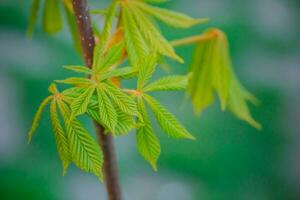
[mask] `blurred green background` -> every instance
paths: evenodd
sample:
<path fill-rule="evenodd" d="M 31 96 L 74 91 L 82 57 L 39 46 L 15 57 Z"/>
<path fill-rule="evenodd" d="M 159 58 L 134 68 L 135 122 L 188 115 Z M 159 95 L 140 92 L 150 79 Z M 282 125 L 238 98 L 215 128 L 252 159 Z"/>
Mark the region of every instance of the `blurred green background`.
<path fill-rule="evenodd" d="M 186 102 L 182 93 L 157 94 L 157 96 L 183 123 L 198 139 L 194 141 L 175 140 L 169 139 L 157 129 L 162 145 L 162 153 L 158 163 L 159 171 L 155 173 L 150 167 L 137 153 L 134 134 L 115 139 L 123 194 L 125 200 L 228 200 L 300 200 L 300 87 L 300 0 L 173 0 L 161 6 L 188 13 L 193 16 L 212 18 L 211 23 L 188 30 L 180 31 L 161 26 L 162 30 L 169 40 L 189 35 L 198 34 L 208 27 L 219 27 L 228 34 L 235 69 L 243 84 L 261 100 L 260 107 L 251 107 L 254 117 L 264 126 L 263 130 L 259 132 L 235 118 L 229 113 L 220 111 L 217 103 L 208 109 L 200 116 L 194 116 L 190 103 Z M 104 185 L 93 176 L 82 172 L 72 166 L 66 177 L 62 177 L 60 162 L 56 152 L 47 114 L 43 115 L 38 131 L 31 145 L 27 145 L 27 132 L 34 114 L 40 102 L 47 94 L 47 88 L 51 80 L 64 78 L 68 73 L 60 67 L 65 64 L 78 64 L 82 62 L 72 45 L 67 26 L 57 35 L 44 35 L 39 22 L 32 42 L 25 35 L 31 0 L 0 0 L 0 200 L 38 200 L 43 199 L 84 200 L 105 199 L 106 195 Z M 186 59 L 186 65 L 181 65 L 169 60 L 173 73 L 186 73 L 193 47 L 185 47 L 176 51 Z M 93 8 L 103 8 L 108 1 L 89 1 Z M 91 123 L 87 121 L 86 126 L 93 131 Z M 103 22 L 101 18 L 97 18 L 99 26 Z M 162 75 L 162 71 L 155 76 Z"/>

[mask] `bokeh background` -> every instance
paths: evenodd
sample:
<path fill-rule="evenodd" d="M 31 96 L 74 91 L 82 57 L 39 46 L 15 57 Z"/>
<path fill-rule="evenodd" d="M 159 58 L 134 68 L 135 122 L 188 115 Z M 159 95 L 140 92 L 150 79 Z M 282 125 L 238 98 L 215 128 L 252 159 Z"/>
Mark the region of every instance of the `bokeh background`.
<path fill-rule="evenodd" d="M 185 101 L 183 93 L 158 94 L 157 96 L 186 126 L 198 139 L 194 141 L 172 140 L 163 135 L 156 125 L 156 131 L 160 136 L 162 148 L 158 172 L 154 172 L 144 160 L 137 153 L 134 134 L 115 139 L 123 194 L 125 200 L 236 200 L 293 200 L 300 199 L 300 79 L 300 0 L 173 0 L 161 6 L 188 13 L 193 16 L 212 18 L 211 23 L 188 30 L 180 31 L 161 26 L 162 30 L 169 40 L 202 32 L 208 27 L 219 27 L 228 34 L 235 68 L 243 84 L 261 100 L 260 107 L 251 107 L 254 116 L 263 126 L 263 130 L 259 132 L 245 123 L 237 119 L 227 112 L 221 112 L 217 104 L 210 107 L 200 116 L 194 116 L 190 103 Z M 69 74 L 60 67 L 65 64 L 77 64 L 82 62 L 72 45 L 67 26 L 58 35 L 48 35 L 42 32 L 40 22 L 37 27 L 34 37 L 31 41 L 25 36 L 31 0 L 0 0 L 0 200 L 41 200 L 83 200 L 106 199 L 104 185 L 93 176 L 82 172 L 72 165 L 66 177 L 62 177 L 60 161 L 57 155 L 47 113 L 43 115 L 38 131 L 31 145 L 27 145 L 27 132 L 34 114 L 40 102 L 47 94 L 47 88 L 52 79 L 62 79 Z M 172 68 L 172 73 L 185 73 L 189 65 L 180 65 L 172 61 L 168 61 Z M 179 53 L 189 64 L 193 47 L 178 49 Z M 93 8 L 104 7 L 108 1 L 95 1 L 89 1 Z M 86 122 L 86 127 L 93 131 L 91 122 Z M 101 18 L 97 18 L 99 26 L 103 22 Z M 166 73 L 161 71 L 156 76 Z"/>

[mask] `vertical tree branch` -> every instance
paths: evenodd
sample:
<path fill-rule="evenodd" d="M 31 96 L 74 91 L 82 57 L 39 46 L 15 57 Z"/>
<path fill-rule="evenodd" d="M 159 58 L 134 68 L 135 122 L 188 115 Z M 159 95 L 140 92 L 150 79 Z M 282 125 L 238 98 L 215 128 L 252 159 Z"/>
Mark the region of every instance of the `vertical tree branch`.
<path fill-rule="evenodd" d="M 94 122 L 98 139 L 99 145 L 101 146 L 104 156 L 104 164 L 103 171 L 109 200 L 121 200 L 121 194 L 118 175 L 116 158 L 114 149 L 113 138 L 111 134 L 104 134 L 104 128 L 98 124 L 99 123 Z M 91 22 L 88 6 L 86 0 L 73 0 L 73 6 L 76 19 L 77 26 L 79 30 L 82 49 L 83 54 L 85 63 L 88 67 L 91 67 L 93 62 L 93 53 L 95 45 L 94 37 Z"/>

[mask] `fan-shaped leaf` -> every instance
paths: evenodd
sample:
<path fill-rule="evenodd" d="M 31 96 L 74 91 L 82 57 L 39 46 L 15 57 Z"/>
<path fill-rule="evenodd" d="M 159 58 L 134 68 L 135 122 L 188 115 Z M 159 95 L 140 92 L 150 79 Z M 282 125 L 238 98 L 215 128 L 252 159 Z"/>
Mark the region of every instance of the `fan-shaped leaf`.
<path fill-rule="evenodd" d="M 32 125 L 28 134 L 28 143 L 30 143 L 33 135 L 35 132 L 39 124 L 39 123 L 41 116 L 42 113 L 45 107 L 53 97 L 52 96 L 48 96 L 47 98 L 43 100 L 36 113 L 33 120 Z"/>
<path fill-rule="evenodd" d="M 180 138 L 195 139 L 178 121 L 172 114 L 157 101 L 155 99 L 148 95 L 144 94 L 143 96 L 146 100 L 154 114 L 161 128 L 170 136 L 176 138 Z"/>
<path fill-rule="evenodd" d="M 138 109 L 142 116 L 144 125 L 139 127 L 136 134 L 137 145 L 139 152 L 144 158 L 146 160 L 150 163 L 154 170 L 157 170 L 157 161 L 161 151 L 160 146 L 159 140 L 156 135 L 155 135 L 149 118 L 144 104 L 141 98 L 138 98 Z"/>

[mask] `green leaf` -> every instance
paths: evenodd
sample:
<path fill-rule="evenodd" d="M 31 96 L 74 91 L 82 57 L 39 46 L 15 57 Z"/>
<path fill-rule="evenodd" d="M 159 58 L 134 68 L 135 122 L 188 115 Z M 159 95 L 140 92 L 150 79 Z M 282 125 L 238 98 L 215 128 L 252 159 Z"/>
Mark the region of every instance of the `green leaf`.
<path fill-rule="evenodd" d="M 68 123 L 67 128 L 67 136 L 73 161 L 74 161 L 75 165 L 84 171 L 92 173 L 99 177 L 100 180 L 104 179 L 103 178 L 102 171 L 103 159 L 103 155 L 100 149 L 98 144 L 95 141 L 82 126 L 79 121 L 74 118 Z"/>
<path fill-rule="evenodd" d="M 146 41 L 148 46 L 153 50 L 157 50 L 160 54 L 167 56 L 176 60 L 181 63 L 184 63 L 183 59 L 178 56 L 175 52 L 175 51 L 169 42 L 162 36 L 160 32 L 153 24 L 147 15 L 145 15 L 143 11 L 133 3 L 128 3 L 129 6 L 135 21 L 139 29 Z"/>
<path fill-rule="evenodd" d="M 165 132 L 171 137 L 176 138 L 180 138 L 195 139 L 181 124 L 167 109 L 163 107 L 160 103 L 150 96 L 146 94 L 142 95 L 146 100 L 154 114 L 160 126 L 163 130 Z"/>
<path fill-rule="evenodd" d="M 211 58 L 213 54 L 213 47 L 214 41 L 206 41 L 198 44 L 195 49 L 190 70 L 192 72 L 192 76 L 188 86 L 188 93 L 190 94 L 194 107 L 197 112 L 200 112 L 206 107 L 213 103 L 214 97 L 212 86 L 213 78 L 213 71 L 211 67 L 212 60 Z"/>
<path fill-rule="evenodd" d="M 98 65 L 96 67 L 96 71 L 99 72 L 103 72 L 107 70 L 111 67 L 115 65 L 119 62 L 121 61 L 122 56 L 123 52 L 124 44 L 123 42 L 120 42 L 109 49 L 105 55 L 104 54 L 100 57 L 96 58 L 100 61 L 97 61 Z"/>
<path fill-rule="evenodd" d="M 108 40 L 110 36 L 113 23 L 114 17 L 115 19 L 116 11 L 117 7 L 120 1 L 114 0 L 113 1 L 109 7 L 107 11 L 107 13 L 103 30 L 100 38 L 102 39 L 100 40 L 104 42 L 102 43 L 107 43 Z"/>
<path fill-rule="evenodd" d="M 134 101 L 132 97 L 129 96 L 123 92 L 118 88 L 112 84 L 103 83 L 103 87 L 105 88 L 105 91 L 111 98 L 122 112 L 126 113 L 131 115 L 138 116 L 137 106 L 135 101 Z"/>
<path fill-rule="evenodd" d="M 111 133 L 115 136 L 119 136 L 128 134 L 132 129 L 136 127 L 136 124 L 134 119 L 132 115 L 127 114 L 123 112 L 117 107 L 115 103 L 113 103 L 113 105 L 117 113 L 117 123 L 115 127 L 115 130 Z M 100 119 L 98 106 L 96 101 L 92 101 L 89 106 L 87 112 L 88 115 L 93 119 L 100 124 L 104 126 L 104 125 L 101 119 Z"/>
<path fill-rule="evenodd" d="M 157 58 L 156 54 L 153 53 L 141 58 L 139 63 L 138 66 L 139 68 L 137 85 L 137 89 L 140 90 L 144 87 L 145 83 L 146 85 L 147 83 L 153 74 L 154 73 L 157 62 Z"/>
<path fill-rule="evenodd" d="M 138 71 L 137 68 L 129 67 L 121 67 L 123 68 L 119 68 L 109 71 L 108 71 L 101 75 L 101 80 L 105 80 L 110 78 L 117 77 L 115 78 L 127 79 L 131 78 L 136 75 Z"/>
<path fill-rule="evenodd" d="M 142 116 L 144 125 L 138 128 L 137 131 L 136 135 L 137 145 L 139 152 L 144 158 L 146 160 L 150 163 L 154 170 L 157 170 L 157 161 L 161 151 L 160 146 L 159 140 L 156 135 L 155 135 L 152 127 L 151 122 L 148 116 L 147 111 L 143 102 L 141 98 L 138 98 L 138 109 Z"/>
<path fill-rule="evenodd" d="M 62 28 L 62 22 L 61 13 L 59 9 L 59 0 L 46 0 L 44 6 L 43 26 L 43 30 L 48 33 L 54 33 L 60 31 Z"/>
<path fill-rule="evenodd" d="M 186 89 L 188 82 L 188 75 L 183 76 L 179 75 L 175 75 L 171 76 L 167 76 L 157 80 L 149 84 L 143 88 L 144 93 L 145 92 L 156 91 L 164 91 L 177 90 L 181 90 Z"/>
<path fill-rule="evenodd" d="M 248 102 L 245 100 L 249 99 L 249 95 L 252 95 L 242 87 L 237 79 L 235 78 L 231 83 L 230 89 L 229 90 L 229 94 L 228 107 L 231 112 L 235 114 L 238 118 L 247 122 L 252 126 L 261 131 L 262 127 L 257 121 L 255 121 L 252 117 L 246 102 Z"/>
<path fill-rule="evenodd" d="M 194 107 L 197 112 L 200 112 L 214 101 L 214 93 L 217 93 L 220 100 L 222 110 L 228 109 L 239 118 L 247 122 L 251 125 L 258 129 L 261 129 L 260 124 L 253 119 L 247 105 L 247 101 L 255 103 L 257 102 L 256 98 L 241 85 L 235 74 L 230 57 L 229 48 L 227 37 L 220 29 L 209 29 L 202 35 L 208 38 L 200 42 L 197 45 L 191 67 L 192 77 L 188 86 L 188 93 L 190 94 Z"/>
<path fill-rule="evenodd" d="M 152 6 L 139 2 L 135 2 L 136 5 L 143 11 L 150 15 L 154 16 L 154 17 L 170 26 L 177 28 L 189 28 L 195 25 L 207 22 L 209 20 L 205 18 L 201 19 L 195 19 L 187 15 L 177 12 L 172 11 L 165 9 Z"/>
<path fill-rule="evenodd" d="M 104 88 L 103 90 L 102 86 L 100 86 L 96 89 L 97 91 L 98 104 L 99 116 L 100 120 L 104 126 L 108 128 L 110 131 L 114 132 L 117 122 L 118 122 L 117 113 L 111 102 L 109 98 L 106 94 Z"/>
<path fill-rule="evenodd" d="M 52 82 L 48 88 L 49 93 L 53 94 L 57 94 L 58 92 L 56 85 L 53 83 Z"/>
<path fill-rule="evenodd" d="M 85 66 L 75 65 L 66 65 L 68 66 L 63 66 L 63 68 L 79 73 L 90 74 L 92 73 L 92 70 Z"/>
<path fill-rule="evenodd" d="M 91 98 L 95 90 L 96 89 L 92 86 L 88 88 L 85 88 L 84 92 L 76 98 L 75 98 L 70 107 L 71 107 L 72 112 L 72 116 L 77 116 L 85 113 L 86 111 Z"/>
<path fill-rule="evenodd" d="M 42 113 L 45 107 L 53 97 L 52 96 L 48 96 L 47 98 L 43 100 L 36 113 L 33 120 L 32 125 L 29 131 L 28 136 L 28 143 L 30 143 L 33 135 L 35 132 L 39 124 L 39 123 L 41 116 Z"/>
<path fill-rule="evenodd" d="M 55 80 L 55 82 L 64 84 L 68 84 L 73 85 L 85 87 L 90 86 L 92 83 L 90 79 L 86 78 L 74 77 L 70 77 L 72 78 L 68 78 L 63 80 Z"/>
<path fill-rule="evenodd" d="M 55 138 L 56 144 L 60 159 L 61 159 L 63 168 L 63 175 L 65 175 L 67 171 L 67 169 L 70 163 L 71 157 L 69 149 L 68 144 L 67 138 L 64 130 L 62 126 L 61 125 L 57 112 L 56 104 L 56 100 L 52 100 L 50 106 L 50 114 L 51 122 Z"/>
<path fill-rule="evenodd" d="M 40 3 L 40 0 L 32 0 L 31 10 L 30 14 L 29 23 L 27 29 L 27 35 L 28 37 L 32 37 L 34 30 L 37 19 L 38 12 Z"/>
<path fill-rule="evenodd" d="M 140 58 L 145 56 L 149 51 L 148 47 L 144 39 L 141 34 L 137 25 L 133 17 L 132 13 L 128 7 L 127 3 L 123 3 L 122 6 L 122 13 L 121 11 L 122 17 L 122 23 L 124 27 L 125 42 L 129 60 L 131 64 L 131 65 L 136 67 Z"/>

